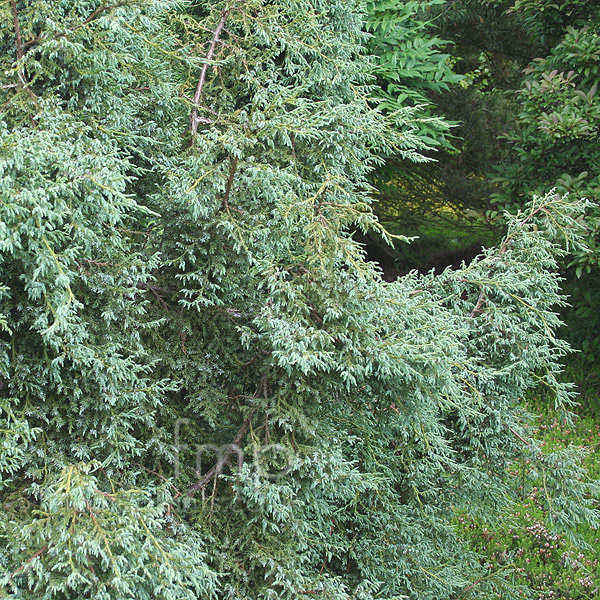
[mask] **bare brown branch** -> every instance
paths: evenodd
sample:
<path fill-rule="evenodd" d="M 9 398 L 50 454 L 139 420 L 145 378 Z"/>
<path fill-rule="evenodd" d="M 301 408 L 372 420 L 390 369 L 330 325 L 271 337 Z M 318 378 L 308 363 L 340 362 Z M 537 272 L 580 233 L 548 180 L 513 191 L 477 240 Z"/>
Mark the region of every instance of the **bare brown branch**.
<path fill-rule="evenodd" d="M 118 7 L 124 6 L 127 2 L 122 2 L 108 6 L 102 5 L 95 10 L 87 17 L 83 23 L 85 25 L 96 19 L 98 17 L 103 13 Z"/>
<path fill-rule="evenodd" d="M 10 0 L 10 5 L 13 19 L 13 23 L 15 32 L 16 40 L 16 44 L 17 60 L 21 60 L 24 56 L 23 49 L 23 45 L 20 26 L 16 4 L 16 0 Z"/>
<path fill-rule="evenodd" d="M 228 211 L 229 209 L 229 203 L 228 203 L 231 191 L 232 186 L 237 168 L 238 162 L 238 157 L 232 159 L 231 165 L 230 172 L 228 179 L 224 196 L 222 202 Z M 235 209 L 240 212 L 239 209 Z"/>
<path fill-rule="evenodd" d="M 20 572 L 25 569 L 26 566 L 30 563 L 36 558 L 45 552 L 49 547 L 49 545 L 45 545 L 36 552 L 22 565 L 15 571 L 9 576 L 9 582 L 16 575 Z"/>
<path fill-rule="evenodd" d="M 136 283 L 136 287 L 139 289 L 150 291 L 155 297 L 166 312 L 169 312 L 169 308 L 164 299 L 162 295 L 172 295 L 174 292 L 174 290 L 169 289 L 151 285 L 145 282 L 139 281 Z"/>
<path fill-rule="evenodd" d="M 469 315 L 470 319 L 471 318 L 475 317 L 478 313 L 480 313 L 483 305 L 485 301 L 485 293 L 486 292 L 482 291 L 479 296 L 477 302 L 475 306 Z"/>
<path fill-rule="evenodd" d="M 192 139 L 196 136 L 199 122 L 198 107 L 207 75 L 209 65 L 208 62 L 212 60 L 214 56 L 216 46 L 219 41 L 226 21 L 231 10 L 227 9 L 222 12 L 221 18 L 214 32 L 212 40 L 210 44 L 205 63 L 202 68 L 193 101 L 194 106 L 191 113 L 190 120 Z"/>
<path fill-rule="evenodd" d="M 10 6 L 13 19 L 13 25 L 15 33 L 15 41 L 17 61 L 21 61 L 24 56 L 24 51 L 18 12 L 16 4 L 16 0 L 10 0 Z M 21 86 L 26 84 L 25 75 L 21 66 L 19 69 L 19 80 Z"/>
<path fill-rule="evenodd" d="M 531 444 L 527 441 L 517 432 L 511 427 L 509 427 L 509 430 L 524 444 L 528 447 L 531 448 Z"/>

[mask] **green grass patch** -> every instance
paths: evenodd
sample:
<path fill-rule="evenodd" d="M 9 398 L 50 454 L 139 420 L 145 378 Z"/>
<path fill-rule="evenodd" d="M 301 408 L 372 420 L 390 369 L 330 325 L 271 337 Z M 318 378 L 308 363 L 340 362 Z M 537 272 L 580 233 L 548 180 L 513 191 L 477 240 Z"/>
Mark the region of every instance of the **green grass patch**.
<path fill-rule="evenodd" d="M 514 584 L 526 586 L 533 590 L 533 598 L 537 600 L 597 600 L 600 596 L 600 531 L 588 525 L 581 526 L 577 532 L 580 542 L 574 543 L 548 526 L 548 514 L 541 482 L 527 482 L 524 476 L 523 497 L 514 503 L 511 522 L 502 527 L 493 527 L 466 514 L 457 517 L 462 535 L 481 556 L 483 563 L 491 573 L 509 568 L 514 574 Z M 542 445 L 544 452 L 554 452 L 572 445 L 582 449 L 582 460 L 590 480 L 600 479 L 600 413 L 591 409 L 599 404 L 598 394 L 591 393 L 590 388 L 584 388 L 586 392 L 571 425 L 561 424 L 546 400 L 539 395 L 528 403 L 530 409 L 537 417 L 535 437 Z M 567 367 L 567 374 L 579 374 L 580 383 L 587 384 L 590 373 L 583 373 L 574 362 Z M 522 475 L 527 468 L 526 464 L 514 465 L 516 475 Z M 524 592 L 521 598 L 529 598 Z"/>

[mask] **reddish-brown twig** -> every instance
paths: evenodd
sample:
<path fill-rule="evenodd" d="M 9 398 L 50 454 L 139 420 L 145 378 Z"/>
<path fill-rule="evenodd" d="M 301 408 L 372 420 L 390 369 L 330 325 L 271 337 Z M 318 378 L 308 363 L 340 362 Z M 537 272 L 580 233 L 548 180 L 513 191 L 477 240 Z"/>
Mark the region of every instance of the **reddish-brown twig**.
<path fill-rule="evenodd" d="M 17 8 L 16 4 L 16 0 L 10 0 L 10 6 L 12 15 L 15 34 L 16 57 L 18 62 L 22 60 L 24 56 L 23 44 Z M 19 82 L 19 86 L 23 86 L 27 83 L 22 66 L 18 70 Z"/>
<path fill-rule="evenodd" d="M 238 157 L 232 159 L 230 171 L 226 187 L 225 193 L 223 198 L 222 203 L 228 211 L 230 209 L 229 204 L 229 200 L 232 187 L 238 163 Z M 233 208 L 238 212 L 243 213 L 240 209 Z"/>
<path fill-rule="evenodd" d="M 49 547 L 48 545 L 45 545 L 31 556 L 28 560 L 15 571 L 10 575 L 9 580 L 10 580 L 21 571 L 25 569 L 26 566 L 30 563 L 36 558 L 45 552 Z"/>
<path fill-rule="evenodd" d="M 196 137 L 199 122 L 198 107 L 207 75 L 209 65 L 209 61 L 213 59 L 217 43 L 218 43 L 226 21 L 231 10 L 227 9 L 222 12 L 220 21 L 216 28 L 206 57 L 206 61 L 202 68 L 193 101 L 194 106 L 191 113 L 190 123 L 192 138 Z"/>

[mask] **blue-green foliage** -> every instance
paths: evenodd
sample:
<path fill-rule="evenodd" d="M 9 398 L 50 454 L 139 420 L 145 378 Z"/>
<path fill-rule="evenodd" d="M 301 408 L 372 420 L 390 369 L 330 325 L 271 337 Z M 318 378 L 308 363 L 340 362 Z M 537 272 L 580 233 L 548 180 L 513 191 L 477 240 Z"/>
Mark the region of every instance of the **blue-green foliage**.
<path fill-rule="evenodd" d="M 556 380 L 566 345 L 555 337 L 560 291 L 555 262 L 565 244 L 579 246 L 579 203 L 544 195 L 511 220 L 506 240 L 464 269 L 436 276 L 411 274 L 387 285 L 351 236 L 356 229 L 382 231 L 372 212 L 368 176 L 383 153 L 418 160 L 426 145 L 409 122 L 390 121 L 370 107 L 372 62 L 361 54 L 367 41 L 362 3 L 345 0 L 251 0 L 241 3 L 138 0 L 110 6 L 89 0 L 34 0 L 3 5 L 0 44 L 4 71 L 0 139 L 0 427 L 3 437 L 0 446 L 0 597 L 28 599 L 328 598 L 332 600 L 490 598 L 513 589 L 511 575 L 491 578 L 452 526 L 453 511 L 469 506 L 472 513 L 502 515 L 517 487 L 505 467 L 518 456 L 532 455 L 554 495 L 551 525 L 569 530 L 583 518 L 593 523 L 592 485 L 572 480 L 577 455 L 545 455 L 529 441 L 521 395 L 541 382 L 555 391 L 557 411 L 569 407 L 570 391 Z M 190 134 L 191 99 L 206 60 L 210 60 L 198 104 L 198 133 Z M 20 42 L 15 42 L 14 17 L 20 25 Z"/>

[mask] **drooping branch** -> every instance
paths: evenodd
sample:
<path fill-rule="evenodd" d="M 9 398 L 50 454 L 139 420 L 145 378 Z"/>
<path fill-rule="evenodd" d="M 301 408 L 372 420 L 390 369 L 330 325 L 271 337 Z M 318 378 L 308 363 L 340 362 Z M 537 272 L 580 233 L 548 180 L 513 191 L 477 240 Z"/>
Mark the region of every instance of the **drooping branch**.
<path fill-rule="evenodd" d="M 482 290 L 474 307 L 468 317 L 473 318 L 478 314 L 482 312 L 482 309 L 486 299 L 486 295 L 484 290 Z M 548 209 L 542 205 L 534 210 L 517 224 L 521 227 L 528 223 L 531 219 L 539 213 L 542 212 L 549 213 Z M 499 249 L 498 254 L 500 256 L 504 255 L 510 247 L 512 240 L 511 235 L 504 240 Z"/>
<path fill-rule="evenodd" d="M 205 64 L 203 65 L 193 100 L 193 107 L 190 118 L 190 123 L 192 139 L 196 136 L 199 122 L 198 108 L 206 78 L 210 61 L 213 59 L 217 43 L 218 43 L 226 21 L 231 10 L 225 9 L 222 14 L 211 41 L 207 55 Z"/>

